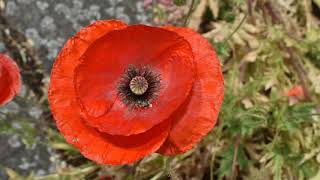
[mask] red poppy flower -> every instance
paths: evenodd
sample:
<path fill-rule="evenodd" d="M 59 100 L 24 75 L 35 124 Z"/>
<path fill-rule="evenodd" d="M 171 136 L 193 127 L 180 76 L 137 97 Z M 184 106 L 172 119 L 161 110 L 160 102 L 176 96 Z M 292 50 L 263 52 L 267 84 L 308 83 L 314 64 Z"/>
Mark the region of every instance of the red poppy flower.
<path fill-rule="evenodd" d="M 223 79 L 219 62 L 213 48 L 202 36 L 187 28 L 167 27 L 153 27 L 142 25 L 133 25 L 129 26 L 120 21 L 111 20 L 109 21 L 98 21 L 80 31 L 67 42 L 54 63 L 49 91 L 49 99 L 51 108 L 58 127 L 68 142 L 78 148 L 84 156 L 101 164 L 124 164 L 136 161 L 154 152 L 158 152 L 165 155 L 173 155 L 182 153 L 188 150 L 214 127 L 223 99 Z"/>
<path fill-rule="evenodd" d="M 21 82 L 20 78 L 19 69 L 17 65 L 12 59 L 5 55 L 1 54 L 0 55 L 0 106 L 5 104 L 12 100 L 20 91 L 21 86 Z"/>
<path fill-rule="evenodd" d="M 296 104 L 300 101 L 304 100 L 305 98 L 305 96 L 303 88 L 301 85 L 297 85 L 293 87 L 286 92 L 285 91 L 284 96 L 287 96 L 289 99 L 289 105 L 293 105 Z"/>
<path fill-rule="evenodd" d="M 294 97 L 299 99 L 303 99 L 304 97 L 304 93 L 303 89 L 301 85 L 297 85 L 288 90 L 285 94 L 285 96 L 290 97 Z"/>

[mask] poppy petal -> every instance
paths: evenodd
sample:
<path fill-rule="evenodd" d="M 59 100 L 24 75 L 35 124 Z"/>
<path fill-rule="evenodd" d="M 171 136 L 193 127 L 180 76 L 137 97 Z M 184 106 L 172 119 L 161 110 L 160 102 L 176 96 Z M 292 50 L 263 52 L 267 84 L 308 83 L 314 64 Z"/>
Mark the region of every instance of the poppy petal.
<path fill-rule="evenodd" d="M 129 135 L 142 133 L 150 129 L 157 124 L 166 119 L 185 101 L 191 89 L 194 76 L 194 70 L 192 49 L 187 41 L 183 38 L 175 33 L 159 28 L 142 25 L 133 25 L 120 30 L 111 32 L 93 43 L 83 55 L 81 64 L 75 69 L 75 81 L 76 93 L 85 115 L 84 119 L 90 126 L 95 127 L 101 131 L 109 134 L 129 136 Z M 161 86 L 158 98 L 152 102 L 152 108 L 145 108 L 133 109 L 122 102 L 118 96 L 118 91 L 117 86 L 124 72 L 131 65 L 144 65 L 161 74 Z"/>
<path fill-rule="evenodd" d="M 21 81 L 19 69 L 17 65 L 12 59 L 5 55 L 1 54 L 0 55 L 0 106 L 5 104 L 12 100 L 14 96 L 15 96 L 20 92 L 21 86 Z"/>
<path fill-rule="evenodd" d="M 57 126 L 66 139 L 67 142 L 77 147 L 84 156 L 100 164 L 110 164 L 115 165 L 132 163 L 156 151 L 163 143 L 168 135 L 170 127 L 170 121 L 165 121 L 155 126 L 149 131 L 141 134 L 130 136 L 114 136 L 102 133 L 91 127 L 85 124 L 79 115 L 78 111 L 81 110 L 77 106 L 77 102 L 73 101 L 70 105 L 65 108 L 64 112 L 54 112 L 57 120 Z"/>
<path fill-rule="evenodd" d="M 187 151 L 213 128 L 216 122 L 223 100 L 224 88 L 223 78 L 219 61 L 214 50 L 208 41 L 200 35 L 190 29 L 186 28 L 164 27 L 164 28 L 175 32 L 184 37 L 190 44 L 193 50 L 195 62 L 196 72 L 195 81 L 188 100 L 184 103 L 170 119 L 172 120 L 172 127 L 169 136 L 158 152 L 165 155 L 174 155 Z"/>

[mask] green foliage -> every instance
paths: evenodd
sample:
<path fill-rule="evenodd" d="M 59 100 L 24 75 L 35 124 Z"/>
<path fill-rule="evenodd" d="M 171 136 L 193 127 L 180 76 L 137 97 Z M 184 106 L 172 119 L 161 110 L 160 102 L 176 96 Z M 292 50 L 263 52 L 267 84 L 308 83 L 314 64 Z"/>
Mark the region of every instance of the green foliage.
<path fill-rule="evenodd" d="M 229 148 L 224 150 L 221 154 L 220 166 L 218 170 L 217 171 L 219 179 L 221 179 L 225 176 L 229 176 L 231 173 L 231 168 L 233 163 L 233 159 L 235 151 L 234 146 L 229 146 Z M 245 150 L 243 146 L 241 145 L 238 150 L 237 160 L 239 165 L 240 170 L 241 169 L 243 169 L 247 168 L 250 163 L 250 161 L 245 153 Z"/>
<path fill-rule="evenodd" d="M 308 179 L 309 179 L 315 176 L 319 170 L 318 167 L 318 162 L 312 161 L 308 161 L 304 163 L 299 166 L 300 168 L 300 170 L 305 178 Z"/>
<path fill-rule="evenodd" d="M 185 0 L 174 0 L 174 4 L 178 6 L 182 6 L 186 4 L 187 1 Z"/>
<path fill-rule="evenodd" d="M 233 160 L 234 150 L 233 146 L 230 146 L 230 147 L 221 153 L 221 157 L 222 157 L 220 161 L 220 166 L 218 170 L 218 175 L 219 179 L 220 179 L 225 176 L 229 176 L 231 173 L 232 162 Z"/>
<path fill-rule="evenodd" d="M 235 15 L 232 10 L 233 10 L 233 4 L 227 1 L 221 0 L 219 0 L 219 6 L 220 6 L 219 8 L 221 9 L 219 13 L 219 17 L 224 20 L 228 22 L 230 22 L 234 21 L 235 17 Z"/>
<path fill-rule="evenodd" d="M 295 131 L 299 131 L 302 127 L 301 125 L 304 123 L 312 123 L 312 117 L 311 115 L 314 108 L 314 104 L 305 103 L 303 104 L 299 104 L 292 106 L 287 107 L 285 106 L 275 106 L 275 109 L 273 109 L 275 121 L 276 120 L 278 124 L 277 124 L 280 131 L 286 131 L 284 132 L 294 133 Z"/>
<path fill-rule="evenodd" d="M 87 176 L 91 173 L 98 169 L 98 166 L 92 165 L 85 165 L 87 166 L 82 166 L 75 168 L 70 168 L 66 170 L 60 171 L 62 172 L 57 172 L 56 174 L 52 174 L 44 176 L 35 176 L 32 172 L 29 176 L 25 177 L 20 175 L 16 172 L 11 169 L 7 168 L 6 170 L 7 174 L 9 177 L 9 179 L 16 180 L 65 180 L 82 179 L 86 179 Z"/>
<path fill-rule="evenodd" d="M 227 43 L 225 42 L 218 42 L 213 40 L 213 42 L 212 43 L 215 48 L 216 51 L 219 56 L 226 57 L 226 58 L 230 56 L 230 49 Z"/>
<path fill-rule="evenodd" d="M 258 106 L 250 108 L 251 109 L 245 109 L 239 100 L 237 101 L 237 97 L 231 94 L 227 91 L 226 92 L 224 102 L 220 115 L 224 120 L 222 126 L 222 127 L 226 129 L 225 132 L 231 136 L 232 137 L 237 136 L 235 135 L 239 134 L 243 137 L 246 137 L 252 135 L 254 131 L 261 129 L 261 128 L 266 126 L 267 117 L 267 113 L 263 107 L 258 107 Z M 230 109 L 232 109 L 232 113 L 230 113 Z"/>
<path fill-rule="evenodd" d="M 37 141 L 35 141 L 35 139 L 39 134 L 35 128 L 34 129 L 34 124 L 28 119 L 27 118 L 13 115 L 8 114 L 6 116 L 8 117 L 4 118 L 0 118 L 0 133 L 4 134 L 8 134 L 10 135 L 14 134 L 19 135 L 19 136 L 22 140 L 22 141 L 26 146 L 28 148 L 33 147 L 31 146 L 37 143 Z M 14 127 L 14 123 L 16 127 Z M 11 120 L 8 119 L 13 119 Z"/>
<path fill-rule="evenodd" d="M 320 69 L 320 48 L 319 50 L 320 45 L 320 41 L 316 41 L 318 42 L 315 42 L 311 44 L 310 45 L 309 50 L 306 55 L 309 59 L 316 67 Z"/>

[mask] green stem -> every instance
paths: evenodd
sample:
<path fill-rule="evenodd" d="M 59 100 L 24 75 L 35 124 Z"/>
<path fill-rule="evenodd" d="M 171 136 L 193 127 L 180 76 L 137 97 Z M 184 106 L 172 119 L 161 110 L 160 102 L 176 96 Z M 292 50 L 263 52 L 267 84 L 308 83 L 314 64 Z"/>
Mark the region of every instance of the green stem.
<path fill-rule="evenodd" d="M 152 9 L 152 19 L 154 22 L 154 20 L 156 16 L 155 8 L 156 6 L 156 0 L 152 0 L 152 5 L 151 3 Z"/>
<path fill-rule="evenodd" d="M 241 21 L 238 25 L 232 32 L 232 33 L 223 40 L 224 43 L 230 40 L 235 33 L 240 29 L 242 25 L 245 21 L 248 15 L 249 14 L 245 14 L 245 15 Z"/>
<path fill-rule="evenodd" d="M 186 26 L 190 17 L 192 13 L 194 4 L 195 4 L 195 0 L 192 0 L 190 7 L 184 22 L 184 26 Z"/>

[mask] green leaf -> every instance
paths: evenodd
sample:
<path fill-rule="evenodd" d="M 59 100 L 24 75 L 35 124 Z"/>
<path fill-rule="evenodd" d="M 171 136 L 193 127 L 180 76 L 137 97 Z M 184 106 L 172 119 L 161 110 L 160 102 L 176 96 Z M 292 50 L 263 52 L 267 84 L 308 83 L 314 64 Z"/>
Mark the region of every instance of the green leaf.
<path fill-rule="evenodd" d="M 247 156 L 245 152 L 244 146 L 242 145 L 239 146 L 238 155 L 238 161 L 240 169 L 243 169 L 247 168 L 250 162 L 250 161 Z"/>
<path fill-rule="evenodd" d="M 229 57 L 230 55 L 230 49 L 227 43 L 228 42 L 216 42 L 214 41 L 212 42 L 218 55 L 220 56 Z"/>
<path fill-rule="evenodd" d="M 301 167 L 300 169 L 303 173 L 305 177 L 306 178 L 308 179 L 316 175 L 319 169 L 319 165 L 315 162 L 310 160 L 311 161 L 308 161 L 304 163 L 299 167 Z"/>
<path fill-rule="evenodd" d="M 219 179 L 224 178 L 222 177 L 229 176 L 231 174 L 232 164 L 233 160 L 234 150 L 233 146 L 229 146 L 231 147 L 224 151 L 223 151 L 221 155 L 220 166 L 218 170 L 218 175 Z"/>

